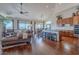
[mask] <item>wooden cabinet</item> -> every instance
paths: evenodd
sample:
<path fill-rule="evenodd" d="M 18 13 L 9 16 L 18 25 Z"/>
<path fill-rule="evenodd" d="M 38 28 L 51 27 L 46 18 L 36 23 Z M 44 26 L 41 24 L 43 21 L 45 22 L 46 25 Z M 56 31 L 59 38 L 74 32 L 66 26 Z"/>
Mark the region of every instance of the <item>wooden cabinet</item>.
<path fill-rule="evenodd" d="M 73 24 L 73 18 L 69 17 L 71 18 L 66 18 L 65 20 L 65 24 Z"/>
<path fill-rule="evenodd" d="M 60 35 L 63 36 L 74 37 L 74 32 L 72 31 L 60 31 Z"/>
<path fill-rule="evenodd" d="M 68 18 L 71 20 L 68 20 L 69 24 L 73 25 L 73 18 Z"/>
<path fill-rule="evenodd" d="M 67 24 L 74 25 L 79 24 L 79 16 L 75 16 L 67 18 L 57 20 L 57 24 L 59 25 L 59 24 L 63 25 L 61 24 Z"/>
<path fill-rule="evenodd" d="M 57 24 L 73 24 L 73 18 L 71 16 L 70 18 L 66 18 L 57 20 Z"/>
<path fill-rule="evenodd" d="M 59 34 L 60 41 L 67 40 L 69 41 L 70 39 L 69 38 L 71 38 L 71 40 L 75 39 L 77 37 L 74 36 L 74 32 L 69 30 L 67 31 L 60 31 Z"/>
<path fill-rule="evenodd" d="M 74 25 L 79 24 L 79 16 L 74 16 L 73 19 L 73 23 Z"/>

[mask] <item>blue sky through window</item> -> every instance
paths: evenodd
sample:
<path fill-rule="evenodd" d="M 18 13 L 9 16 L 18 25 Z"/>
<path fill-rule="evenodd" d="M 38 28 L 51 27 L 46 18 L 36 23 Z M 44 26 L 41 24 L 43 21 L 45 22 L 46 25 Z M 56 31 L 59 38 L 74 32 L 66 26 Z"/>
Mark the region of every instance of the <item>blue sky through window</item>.
<path fill-rule="evenodd" d="M 4 23 L 5 29 L 13 29 L 13 24 L 12 20 L 6 20 L 2 23 Z"/>

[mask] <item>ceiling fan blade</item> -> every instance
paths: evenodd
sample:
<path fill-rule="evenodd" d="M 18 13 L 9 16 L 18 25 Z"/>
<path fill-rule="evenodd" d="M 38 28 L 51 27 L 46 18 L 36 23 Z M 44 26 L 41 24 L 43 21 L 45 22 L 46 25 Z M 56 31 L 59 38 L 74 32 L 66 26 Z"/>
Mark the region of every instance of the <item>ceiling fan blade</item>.
<path fill-rule="evenodd" d="M 22 12 L 25 13 L 30 13 L 28 12 Z"/>
<path fill-rule="evenodd" d="M 20 14 L 26 14 L 30 12 L 26 12 L 20 11 Z"/>
<path fill-rule="evenodd" d="M 23 8 L 22 9 L 23 5 L 24 4 L 20 3 L 21 7 L 20 15 L 21 14 L 29 13 L 30 12 L 25 12 L 22 10 Z"/>

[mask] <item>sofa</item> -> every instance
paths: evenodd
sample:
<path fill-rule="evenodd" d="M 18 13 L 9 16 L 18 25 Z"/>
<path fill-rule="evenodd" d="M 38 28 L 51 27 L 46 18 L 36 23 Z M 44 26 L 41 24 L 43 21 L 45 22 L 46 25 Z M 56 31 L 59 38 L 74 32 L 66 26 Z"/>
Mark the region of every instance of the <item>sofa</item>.
<path fill-rule="evenodd" d="M 32 32 L 24 32 L 26 33 L 19 32 L 21 33 L 17 33 L 17 35 L 12 37 L 13 36 L 9 37 L 4 37 L 2 40 L 2 48 L 4 49 L 13 47 L 22 45 L 26 45 L 26 44 L 30 45 L 31 44 Z M 25 37 L 24 38 L 24 36 L 25 36 Z"/>

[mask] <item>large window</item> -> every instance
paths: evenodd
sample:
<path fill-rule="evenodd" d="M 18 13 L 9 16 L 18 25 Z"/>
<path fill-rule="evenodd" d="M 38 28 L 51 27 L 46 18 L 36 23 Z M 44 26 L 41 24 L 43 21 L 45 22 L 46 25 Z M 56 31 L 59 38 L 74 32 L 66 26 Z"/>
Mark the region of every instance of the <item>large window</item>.
<path fill-rule="evenodd" d="M 20 21 L 18 22 L 19 26 L 20 31 L 21 30 L 25 30 L 26 28 L 26 30 L 31 29 L 31 24 L 29 22 L 25 21 Z"/>
<path fill-rule="evenodd" d="M 14 24 L 13 20 L 9 20 L 5 19 L 7 20 L 3 20 L 3 31 L 2 35 L 3 37 L 7 37 L 8 35 L 8 37 L 14 35 Z"/>
<path fill-rule="evenodd" d="M 3 24 L 5 30 L 12 29 L 13 29 L 13 20 L 5 20 L 4 19 Z"/>
<path fill-rule="evenodd" d="M 31 24 L 27 23 L 26 26 L 26 28 L 27 30 L 31 30 Z"/>
<path fill-rule="evenodd" d="M 43 23 L 37 23 L 36 25 L 36 29 L 43 29 Z"/>
<path fill-rule="evenodd" d="M 19 21 L 19 29 L 26 29 L 26 22 L 24 21 Z"/>

